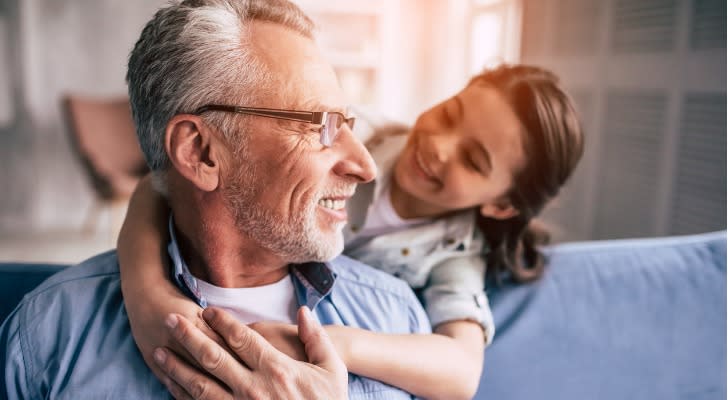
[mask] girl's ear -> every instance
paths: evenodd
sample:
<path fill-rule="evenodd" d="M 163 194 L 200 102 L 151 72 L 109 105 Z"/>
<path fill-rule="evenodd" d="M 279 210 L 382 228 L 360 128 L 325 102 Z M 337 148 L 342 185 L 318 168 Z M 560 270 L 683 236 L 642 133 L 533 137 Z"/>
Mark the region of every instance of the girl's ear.
<path fill-rule="evenodd" d="M 513 206 L 509 200 L 505 199 L 501 199 L 494 202 L 490 203 L 483 204 L 480 208 L 480 212 L 482 216 L 491 218 L 499 220 L 505 220 L 513 217 L 518 215 L 519 211 Z"/>

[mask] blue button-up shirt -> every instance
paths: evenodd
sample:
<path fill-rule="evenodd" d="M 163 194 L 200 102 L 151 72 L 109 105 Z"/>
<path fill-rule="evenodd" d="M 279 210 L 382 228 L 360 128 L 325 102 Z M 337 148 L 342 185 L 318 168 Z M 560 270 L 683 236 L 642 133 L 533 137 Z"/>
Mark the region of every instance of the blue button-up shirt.
<path fill-rule="evenodd" d="M 123 301 L 116 251 L 109 251 L 54 275 L 25 297 L 0 328 L 0 350 L 3 372 L 0 382 L 0 398 L 4 395 L 11 399 L 84 399 L 88 398 L 119 399 L 157 399 L 169 397 L 166 390 L 146 366 L 133 340 Z M 340 324 L 389 333 L 429 333 L 431 329 L 425 313 L 410 288 L 403 282 L 351 259 L 341 256 L 328 263 L 312 263 L 290 266 L 298 303 L 308 305 L 323 324 Z M 349 395 L 351 399 L 411 399 L 409 394 L 380 382 L 349 374 Z M 199 302 L 204 299 L 193 295 L 191 281 L 180 286 L 182 290 Z M 179 274 L 179 258 L 175 262 L 175 276 L 183 278 L 178 284 L 192 277 Z"/>

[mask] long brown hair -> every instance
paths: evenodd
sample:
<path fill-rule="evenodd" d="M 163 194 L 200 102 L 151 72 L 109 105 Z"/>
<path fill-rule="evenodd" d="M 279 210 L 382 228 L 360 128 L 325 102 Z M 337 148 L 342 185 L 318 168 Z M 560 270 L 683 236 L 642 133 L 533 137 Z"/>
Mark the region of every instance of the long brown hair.
<path fill-rule="evenodd" d="M 516 174 L 513 186 L 508 194 L 511 204 L 519 211 L 518 215 L 503 221 L 479 215 L 477 223 L 489 246 L 489 251 L 486 256 L 488 277 L 493 277 L 499 282 L 505 277 L 521 283 L 537 279 L 542 275 L 544 267 L 544 257 L 537 247 L 549 242 L 549 234 L 534 220 L 549 200 L 556 196 L 575 168 L 583 153 L 583 138 L 582 129 L 571 99 L 559 85 L 558 78 L 552 73 L 541 68 L 523 65 L 514 65 L 488 70 L 472 78 L 468 85 L 486 84 L 499 90 L 511 106 L 526 130 L 523 145 L 527 162 L 525 167 Z"/>

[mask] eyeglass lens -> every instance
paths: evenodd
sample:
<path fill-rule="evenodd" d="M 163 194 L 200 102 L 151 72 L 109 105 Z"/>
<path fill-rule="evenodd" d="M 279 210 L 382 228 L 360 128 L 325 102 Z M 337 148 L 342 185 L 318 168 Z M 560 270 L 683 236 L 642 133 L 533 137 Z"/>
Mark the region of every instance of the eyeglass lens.
<path fill-rule="evenodd" d="M 350 118 L 345 121 L 342 115 L 338 113 L 328 113 L 323 127 L 321 131 L 321 143 L 325 146 L 330 147 L 340 132 L 343 124 L 346 122 L 349 128 L 353 130 L 354 118 Z"/>

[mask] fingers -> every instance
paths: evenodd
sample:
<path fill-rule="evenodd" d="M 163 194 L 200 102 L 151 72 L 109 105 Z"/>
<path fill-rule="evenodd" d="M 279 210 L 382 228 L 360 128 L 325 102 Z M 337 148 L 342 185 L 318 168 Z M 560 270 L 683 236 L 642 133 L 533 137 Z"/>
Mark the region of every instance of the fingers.
<path fill-rule="evenodd" d="M 170 378 L 166 376 L 161 380 L 167 388 L 170 393 L 175 400 L 194 400 L 194 398 L 189 394 L 178 384 Z"/>
<path fill-rule="evenodd" d="M 155 347 L 164 346 L 195 368 L 202 369 L 195 359 L 180 342 L 175 341 L 170 338 L 165 344 L 160 344 Z M 190 321 L 207 336 L 219 343 L 221 340 L 217 334 L 208 327 L 201 316 L 202 308 L 196 315 L 195 318 L 185 317 Z"/>
<path fill-rule="evenodd" d="M 226 345 L 224 339 L 208 325 L 203 316 L 204 309 L 200 309 L 196 316 L 196 317 L 193 321 L 195 326 L 203 332 L 207 336 L 222 346 Z"/>
<path fill-rule="evenodd" d="M 217 383 L 189 365 L 173 353 L 165 349 L 159 348 L 154 351 L 154 360 L 167 375 L 162 381 L 174 397 L 178 400 L 199 399 L 197 400 L 226 399 L 232 399 L 231 394 Z"/>
<path fill-rule="evenodd" d="M 187 316 L 185 318 L 192 322 L 194 326 L 211 339 L 222 346 L 224 349 L 226 346 L 225 341 L 213 330 L 207 325 L 202 316 L 203 309 L 200 308 L 194 317 L 194 318 Z M 186 349 L 179 343 L 170 340 L 169 343 L 159 344 L 170 348 L 173 352 L 195 367 L 202 368 Z"/>
<path fill-rule="evenodd" d="M 338 374 L 341 373 L 346 374 L 346 368 L 338 354 L 331 339 L 323 328 L 314 317 L 306 306 L 303 306 L 298 309 L 299 337 L 304 345 L 310 363 L 317 365 L 327 370 Z"/>
<path fill-rule="evenodd" d="M 153 349 L 150 353 L 146 354 L 142 353 L 143 358 L 148 367 L 149 367 L 155 376 L 159 381 L 164 383 L 166 378 L 168 377 L 164 370 L 162 368 L 153 357 L 154 352 Z"/>
<path fill-rule="evenodd" d="M 233 316 L 222 310 L 211 307 L 203 310 L 203 317 L 210 327 L 220 335 L 224 339 L 227 344 L 248 367 L 253 370 L 260 369 L 264 364 L 273 362 L 283 355 L 277 350 L 260 335 L 252 329 L 236 320 Z"/>
<path fill-rule="evenodd" d="M 250 371 L 223 348 L 194 326 L 187 318 L 171 313 L 165 322 L 171 331 L 172 335 L 201 367 L 230 388 L 235 388 L 238 382 L 251 379 Z M 178 383 L 196 398 L 201 385 L 202 389 L 214 384 L 214 382 L 184 362 L 177 356 L 168 351 L 166 351 L 172 367 L 178 367 L 178 374 L 184 374 L 182 381 L 174 379 Z M 163 366 L 157 358 L 155 353 L 155 362 Z M 169 370 L 163 368 L 168 375 L 172 376 Z M 194 375 L 191 371 L 197 372 Z M 188 381 L 193 378 L 192 382 Z"/>

